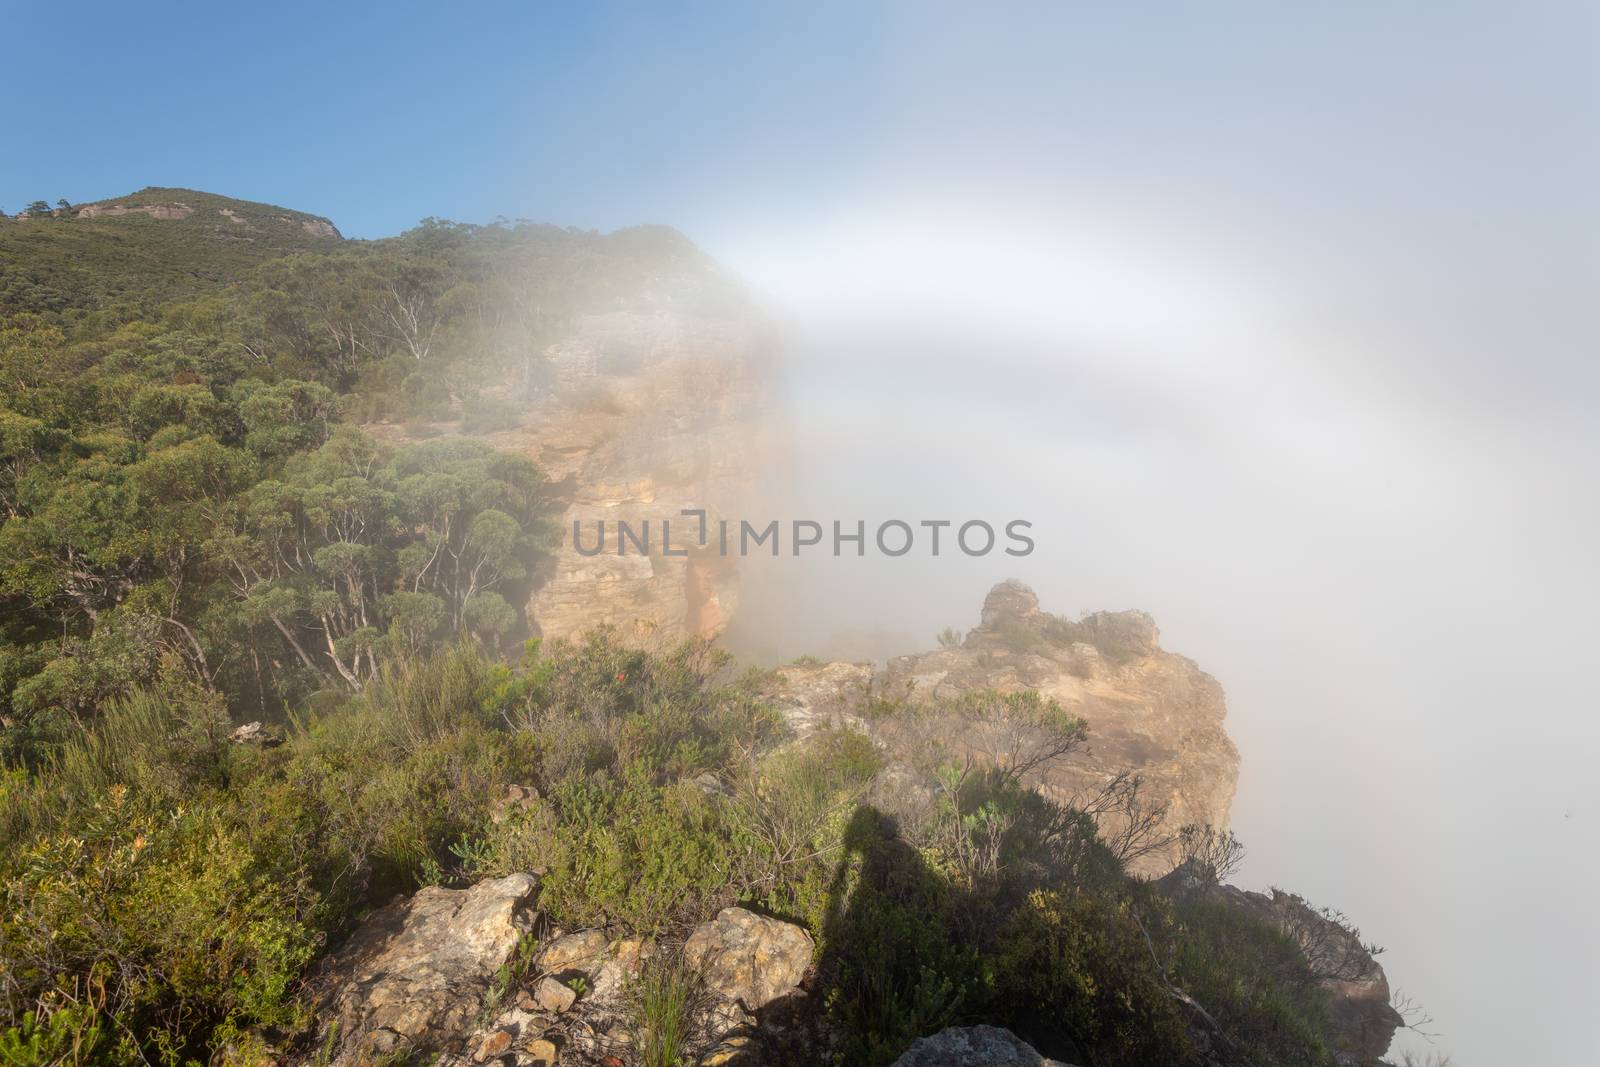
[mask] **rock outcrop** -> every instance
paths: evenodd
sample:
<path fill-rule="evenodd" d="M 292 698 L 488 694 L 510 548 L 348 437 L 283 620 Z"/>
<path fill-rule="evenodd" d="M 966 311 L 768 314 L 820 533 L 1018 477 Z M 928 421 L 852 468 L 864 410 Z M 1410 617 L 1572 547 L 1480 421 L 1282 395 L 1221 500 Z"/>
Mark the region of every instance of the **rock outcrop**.
<path fill-rule="evenodd" d="M 756 1011 L 796 990 L 811 962 L 815 945 L 811 937 L 797 925 L 754 914 L 744 908 L 724 908 L 715 919 L 698 927 L 686 941 L 683 951 L 685 964 L 700 974 L 707 988 L 716 995 L 738 1003 L 748 1011 Z"/>
<path fill-rule="evenodd" d="M 535 876 L 517 873 L 460 890 L 425 888 L 374 913 L 326 960 L 315 979 L 318 1026 L 316 1061 L 345 1065 L 433 1057 L 436 1064 L 460 1067 L 489 1062 L 526 1066 L 545 1064 L 612 1066 L 635 1061 L 638 1039 L 637 990 L 649 967 L 695 976 L 683 1047 L 703 1064 L 731 1066 L 759 1063 L 762 1016 L 776 1006 L 805 998 L 799 987 L 811 964 L 814 944 L 802 927 L 731 907 L 694 929 L 676 958 L 643 936 L 614 937 L 601 929 L 552 933 L 536 954 L 518 951 L 538 923 Z"/>
<path fill-rule="evenodd" d="M 953 1027 L 917 1040 L 891 1067 L 1070 1067 L 1060 1062 L 1044 1057 L 1008 1030 L 987 1025 Z"/>
<path fill-rule="evenodd" d="M 893 756 L 932 737 L 955 758 L 977 754 L 958 721 L 943 721 L 941 711 L 964 695 L 980 691 L 1035 692 L 1087 721 L 1088 739 L 1081 751 L 1038 772 L 1031 782 L 1061 803 L 1094 797 L 1119 775 L 1140 776 L 1140 803 L 1166 811 L 1154 837 L 1169 837 L 1187 823 L 1226 827 L 1238 772 L 1238 752 L 1224 730 L 1225 705 L 1220 685 L 1189 659 L 1162 649 L 1153 619 L 1140 611 L 1095 613 L 1075 621 L 1041 612 L 1034 593 L 1019 582 L 1003 582 L 987 594 L 979 625 L 954 646 L 890 660 L 882 671 L 867 664 L 803 663 L 782 667 L 769 695 L 801 736 L 827 723 L 843 723 L 870 734 Z M 1170 844 L 1133 859 L 1132 870 L 1148 874 L 1165 873 L 1177 859 Z M 1102 814 L 1103 830 L 1115 835 L 1124 816 L 1113 809 Z M 899 702 L 917 707 L 920 713 L 909 720 L 886 712 Z"/>
<path fill-rule="evenodd" d="M 495 1060 L 518 1064 L 540 1063 L 546 1046 L 556 1049 L 560 1064 L 610 1066 L 634 1061 L 638 1042 L 637 988 L 649 968 L 682 968 L 696 979 L 684 1037 L 685 1053 L 700 1064 L 727 1067 L 758 1064 L 762 1043 L 761 1016 L 766 1009 L 799 994 L 799 982 L 810 965 L 813 943 L 801 927 L 732 907 L 692 931 L 676 964 L 655 942 L 639 937 L 612 938 L 599 929 L 556 935 L 537 955 L 524 987 L 511 994 L 489 1021 L 461 1039 L 458 1065 Z"/>
<path fill-rule="evenodd" d="M 174 199 L 168 202 L 151 201 L 148 196 L 161 190 L 145 190 L 135 196 L 138 202 L 105 201 L 80 205 L 69 209 L 68 214 L 75 219 L 88 220 L 141 215 L 157 220 L 171 222 L 186 220 L 201 212 L 201 220 L 210 217 L 212 211 L 232 227 L 247 231 L 254 230 L 261 225 L 285 225 L 299 228 L 313 238 L 342 239 L 342 235 L 329 219 L 304 214 L 255 210 L 248 215 L 233 207 L 211 207 L 219 198 L 210 195 L 181 190 L 167 190 L 171 193 L 188 194 L 184 199 Z M 206 206 L 196 209 L 197 201 Z M 247 205 L 258 208 L 265 205 Z"/>
<path fill-rule="evenodd" d="M 1352 1063 L 1370 1063 L 1387 1053 L 1395 1032 L 1406 1021 L 1391 1004 L 1391 991 L 1385 973 L 1375 958 L 1376 950 L 1362 941 L 1360 933 L 1341 913 L 1312 906 L 1298 895 L 1274 888 L 1265 894 L 1192 877 L 1186 868 L 1178 868 L 1157 882 L 1158 888 L 1174 898 L 1201 899 L 1240 910 L 1276 928 L 1298 946 L 1318 984 L 1329 993 L 1338 1054 Z"/>
<path fill-rule="evenodd" d="M 143 214 L 156 219 L 170 221 L 180 220 L 186 218 L 194 213 L 194 208 L 184 203 L 177 202 L 169 204 L 126 205 L 110 203 L 88 204 L 75 209 L 74 217 L 88 219 L 103 217 L 115 217 L 133 214 Z"/>
<path fill-rule="evenodd" d="M 521 940 L 532 928 L 537 880 L 530 874 L 515 874 L 460 890 L 425 888 L 374 913 L 324 964 L 316 980 L 321 1033 L 318 1048 L 330 1051 L 332 1064 L 364 1064 L 381 1057 L 452 1051 L 463 1043 L 500 968 L 511 958 Z"/>

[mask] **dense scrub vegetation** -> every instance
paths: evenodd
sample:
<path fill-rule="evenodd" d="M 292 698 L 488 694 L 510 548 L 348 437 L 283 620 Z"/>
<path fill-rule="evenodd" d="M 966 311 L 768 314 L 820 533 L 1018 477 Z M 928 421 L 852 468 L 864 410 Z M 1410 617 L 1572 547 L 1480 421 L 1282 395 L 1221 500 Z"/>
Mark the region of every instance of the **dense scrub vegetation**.
<path fill-rule="evenodd" d="M 0 1003 L 13 1030 L 0 1047 L 27 1063 L 19 1049 L 79 1050 L 79 1062 L 202 1059 L 225 1047 L 243 1057 L 257 1034 L 283 1040 L 308 1024 L 297 983 L 324 946 L 366 908 L 397 891 L 535 868 L 542 870 L 541 908 L 566 928 L 601 924 L 672 938 L 727 904 L 741 902 L 805 923 L 819 940 L 819 996 L 841 1063 L 888 1063 L 916 1036 L 955 1021 L 995 1021 L 1101 1064 L 1200 1063 L 1193 1016 L 1169 989 L 1181 987 L 1212 1012 L 1239 1063 L 1324 1063 L 1325 1005 L 1292 942 L 1240 914 L 1203 905 L 1180 907 L 1124 874 L 1085 814 L 1052 804 L 1004 772 L 931 767 L 927 792 L 880 774 L 880 756 L 863 736 L 837 731 L 789 745 L 750 677 L 729 677 L 721 655 L 698 643 L 653 654 L 621 646 L 603 631 L 578 644 L 532 645 L 514 667 L 465 644 L 384 665 L 363 692 L 320 714 L 296 715 L 274 746 L 230 744 L 220 699 L 179 675 L 113 699 L 94 728 L 65 745 L 41 772 L 12 771 L 0 795 L 0 829 L 12 846 L 0 864 Z"/>
<path fill-rule="evenodd" d="M 118 317 L 153 311 L 169 300 L 223 288 L 266 260 L 296 252 L 326 250 L 338 244 L 338 237 L 312 232 L 328 224 L 312 215 L 188 190 L 152 188 L 116 200 L 116 208 L 161 210 L 179 204 L 191 212 L 183 218 L 158 218 L 136 211 L 112 217 L 77 216 L 83 209 L 59 199 L 55 208 L 40 200 L 30 205 L 15 219 L 0 215 L 0 306 L 11 312 L 114 311 Z"/>
<path fill-rule="evenodd" d="M 434 222 L 390 241 L 359 244 L 310 235 L 293 213 L 175 190 L 149 190 L 123 204 L 190 203 L 193 216 L 0 220 L 0 939 L 0 1064 L 246 1062 L 263 1041 L 292 1045 L 310 1030 L 302 981 L 329 944 L 393 892 L 538 868 L 541 906 L 561 926 L 609 925 L 671 938 L 734 901 L 804 923 L 819 941 L 815 1004 L 833 1038 L 825 1055 L 844 1064 L 888 1063 L 916 1036 L 956 1020 L 1000 1023 L 1089 1064 L 1326 1063 L 1326 1006 L 1290 941 L 1235 912 L 1175 904 L 1125 874 L 1090 812 L 1054 804 L 1023 785 L 1023 761 L 957 766 L 932 753 L 892 775 L 865 736 L 833 731 L 792 743 L 754 684 L 701 643 L 649 652 L 623 647 L 602 631 L 577 644 L 525 642 L 528 583 L 546 540 L 551 490 L 529 462 L 460 435 L 390 446 L 358 428 L 380 418 L 485 428 L 544 389 L 543 351 L 574 315 L 636 302 L 705 266 L 679 237 L 656 229 L 602 237 L 528 225 L 470 227 Z M 1051 736 L 1037 758 L 1070 759 L 1084 726 L 1051 705 L 983 694 L 962 711 L 987 728 L 1019 716 Z M 243 718 L 268 720 L 254 744 L 232 740 Z M 1204 1005 L 1218 1030 L 1211 1037 L 1175 990 Z"/>
<path fill-rule="evenodd" d="M 549 491 L 530 462 L 460 438 L 388 448 L 355 428 L 378 419 L 412 420 L 415 439 L 444 417 L 469 433 L 505 425 L 544 389 L 544 351 L 574 316 L 646 300 L 648 284 L 666 288 L 699 254 L 669 230 L 629 231 L 607 237 L 526 224 L 471 227 L 431 221 L 398 239 L 357 244 L 306 232 L 311 216 L 179 190 L 145 190 L 118 206 L 185 205 L 190 215 L 0 219 L 0 759 L 32 762 L 89 721 L 107 697 L 171 668 L 229 696 L 233 709 L 276 713 L 328 685 L 358 690 L 387 660 L 461 636 L 517 643 L 532 569 L 548 540 Z"/>

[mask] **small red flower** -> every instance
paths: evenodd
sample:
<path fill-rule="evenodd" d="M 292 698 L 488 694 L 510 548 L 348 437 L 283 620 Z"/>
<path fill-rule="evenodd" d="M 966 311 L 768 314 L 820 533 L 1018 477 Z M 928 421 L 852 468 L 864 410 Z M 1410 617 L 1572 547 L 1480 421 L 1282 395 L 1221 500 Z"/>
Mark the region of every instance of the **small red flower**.
<path fill-rule="evenodd" d="M 615 680 L 619 683 L 625 682 L 626 678 L 624 673 L 619 673 L 615 676 Z"/>

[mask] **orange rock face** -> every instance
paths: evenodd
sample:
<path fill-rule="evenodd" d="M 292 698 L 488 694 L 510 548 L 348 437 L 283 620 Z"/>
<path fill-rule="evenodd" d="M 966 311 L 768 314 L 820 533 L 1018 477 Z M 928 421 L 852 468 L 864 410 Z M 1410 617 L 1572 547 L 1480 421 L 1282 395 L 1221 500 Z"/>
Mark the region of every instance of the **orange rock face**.
<path fill-rule="evenodd" d="M 666 309 L 658 314 L 622 312 L 581 320 L 574 335 L 546 353 L 554 376 L 552 394 L 518 429 L 493 436 L 493 444 L 533 457 L 565 493 L 561 546 L 547 562 L 529 606 L 530 619 L 544 637 L 573 636 L 599 624 L 615 625 L 626 635 L 672 639 L 688 636 L 714 637 L 723 631 L 738 602 L 736 562 L 698 544 L 699 520 L 681 512 L 702 509 L 712 516 L 726 512 L 760 473 L 764 453 L 765 338 L 756 324 L 737 318 L 701 318 Z M 640 537 L 648 524 L 648 548 L 629 542 L 619 554 L 618 522 Z M 576 523 L 585 548 L 603 545 L 598 554 L 584 556 L 573 542 Z M 663 523 L 670 527 L 670 547 L 663 543 Z"/>

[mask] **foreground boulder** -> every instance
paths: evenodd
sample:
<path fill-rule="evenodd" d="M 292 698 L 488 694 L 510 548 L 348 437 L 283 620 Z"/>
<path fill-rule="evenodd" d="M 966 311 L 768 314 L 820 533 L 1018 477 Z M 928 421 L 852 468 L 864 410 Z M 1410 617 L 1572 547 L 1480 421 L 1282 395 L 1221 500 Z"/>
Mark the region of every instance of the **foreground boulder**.
<path fill-rule="evenodd" d="M 459 1046 L 481 1011 L 498 971 L 513 957 L 522 938 L 532 929 L 537 881 L 532 874 L 518 873 L 458 890 L 430 887 L 378 910 L 326 961 L 315 980 L 321 1028 L 317 1051 L 331 1050 L 333 1065 L 360 1064 L 387 1057 L 402 1057 L 449 1051 Z"/>
<path fill-rule="evenodd" d="M 987 1025 L 969 1027 L 952 1027 L 916 1041 L 891 1067 L 1069 1067 L 1059 1061 L 1048 1059 L 1006 1029 Z"/>
<path fill-rule="evenodd" d="M 613 937 L 605 930 L 552 931 L 514 989 L 499 990 L 502 999 L 491 1004 L 479 994 L 475 1011 L 454 1038 L 441 1035 L 428 1046 L 441 1051 L 435 1067 L 469 1067 L 489 1063 L 518 1067 L 557 1063 L 564 1067 L 608 1067 L 637 1062 L 641 1023 L 637 990 L 648 969 L 684 967 L 698 976 L 681 1032 L 683 1062 L 712 1067 L 749 1067 L 762 1062 L 768 1039 L 774 1036 L 771 1019 L 800 1000 L 799 984 L 810 966 L 814 944 L 801 927 L 730 907 L 691 931 L 679 960 L 671 950 L 640 936 Z"/>
<path fill-rule="evenodd" d="M 709 992 L 735 1002 L 753 1012 L 796 990 L 810 964 L 815 947 L 812 938 L 800 926 L 757 915 L 743 908 L 732 907 L 721 910 L 715 919 L 696 928 L 685 943 L 683 952 L 686 965 L 699 972 Z"/>

